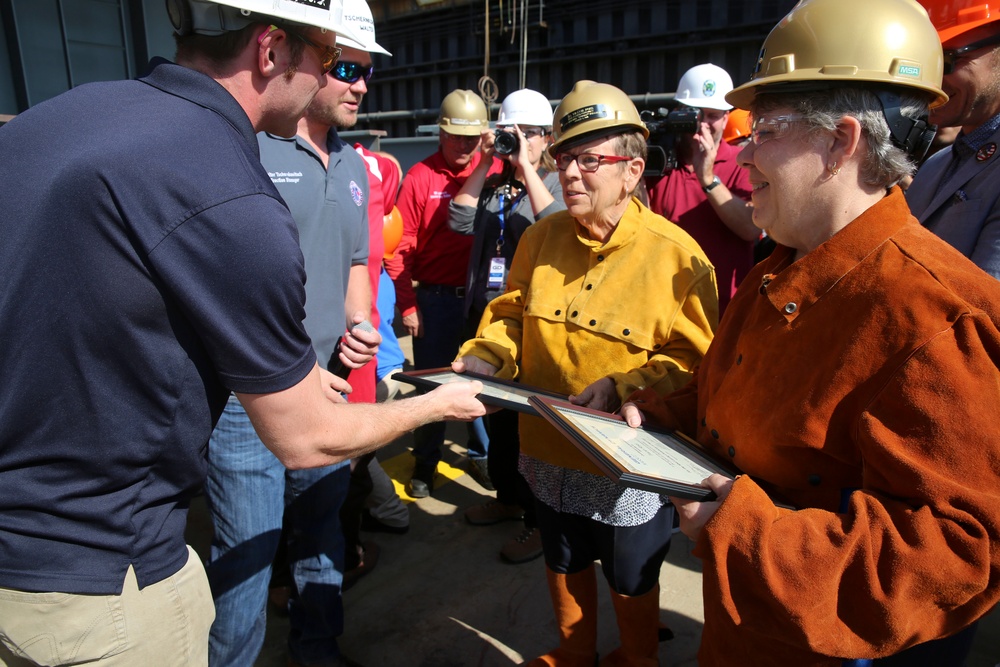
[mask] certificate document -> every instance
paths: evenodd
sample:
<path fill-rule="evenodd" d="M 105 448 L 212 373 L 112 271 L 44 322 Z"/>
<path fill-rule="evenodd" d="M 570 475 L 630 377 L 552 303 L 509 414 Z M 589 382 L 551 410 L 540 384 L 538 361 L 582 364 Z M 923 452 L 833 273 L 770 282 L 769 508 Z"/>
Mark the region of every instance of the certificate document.
<path fill-rule="evenodd" d="M 537 410 L 528 402 L 531 396 L 540 396 L 565 400 L 566 396 L 511 381 L 499 379 L 473 372 L 457 373 L 450 368 L 444 367 L 431 370 L 399 372 L 395 373 L 391 378 L 428 390 L 442 384 L 477 380 L 483 383 L 483 390 L 478 397 L 484 404 L 497 406 L 537 416 Z"/>
<path fill-rule="evenodd" d="M 699 485 L 702 480 L 714 473 L 734 477 L 738 472 L 726 463 L 716 460 L 695 442 L 681 434 L 647 428 L 631 428 L 621 417 L 573 405 L 566 402 L 545 397 L 534 397 L 528 400 L 544 418 L 550 422 L 606 474 L 620 484 L 673 496 L 701 500 L 714 498 L 712 491 Z"/>

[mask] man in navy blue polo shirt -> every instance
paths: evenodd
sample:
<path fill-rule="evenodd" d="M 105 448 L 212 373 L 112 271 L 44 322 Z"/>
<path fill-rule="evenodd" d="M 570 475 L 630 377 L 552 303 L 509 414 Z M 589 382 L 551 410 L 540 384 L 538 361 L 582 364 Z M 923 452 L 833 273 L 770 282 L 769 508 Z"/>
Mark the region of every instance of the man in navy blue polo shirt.
<path fill-rule="evenodd" d="M 419 425 L 446 418 L 473 418 L 484 411 L 471 393 L 482 387 L 455 387 L 391 404 L 346 406 L 338 396 L 347 384 L 319 368 L 304 326 L 304 271 L 294 222 L 258 159 L 256 131 L 290 135 L 333 63 L 341 8 L 293 0 L 172 0 L 168 7 L 179 31 L 177 65 L 157 59 L 139 80 L 88 84 L 35 106 L 0 129 L 0 285 L 0 373 L 6 387 L 0 400 L 0 666 L 25 659 L 41 664 L 146 665 L 205 665 L 207 638 L 214 612 L 203 568 L 183 541 L 188 505 L 205 476 L 206 442 L 231 390 L 236 393 L 263 441 L 288 468 L 327 465 L 374 449 Z"/>

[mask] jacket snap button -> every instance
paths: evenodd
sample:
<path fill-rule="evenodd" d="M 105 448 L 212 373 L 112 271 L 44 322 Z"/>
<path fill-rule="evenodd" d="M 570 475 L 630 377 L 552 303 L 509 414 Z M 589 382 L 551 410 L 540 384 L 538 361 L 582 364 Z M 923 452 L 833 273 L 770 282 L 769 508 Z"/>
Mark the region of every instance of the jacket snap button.
<path fill-rule="evenodd" d="M 713 429 L 710 432 L 712 437 L 717 440 L 719 439 L 719 434 L 717 430 Z"/>
<path fill-rule="evenodd" d="M 596 320 L 593 319 L 589 321 L 590 326 L 595 326 L 596 324 Z"/>
<path fill-rule="evenodd" d="M 728 449 L 728 453 L 731 458 L 735 457 L 736 451 L 734 447 L 732 446 L 731 445 Z"/>
<path fill-rule="evenodd" d="M 627 336 L 630 335 L 630 329 L 627 329 L 627 328 L 623 330 L 623 335 Z"/>
<path fill-rule="evenodd" d="M 788 314 L 794 314 L 797 310 L 797 304 L 793 302 L 788 302 L 784 307 L 785 312 Z"/>
<path fill-rule="evenodd" d="M 558 308 L 555 312 L 555 314 L 556 316 L 561 315 L 561 310 L 559 309 Z"/>
<path fill-rule="evenodd" d="M 571 315 L 572 318 L 576 318 L 578 314 L 578 311 L 573 311 Z"/>

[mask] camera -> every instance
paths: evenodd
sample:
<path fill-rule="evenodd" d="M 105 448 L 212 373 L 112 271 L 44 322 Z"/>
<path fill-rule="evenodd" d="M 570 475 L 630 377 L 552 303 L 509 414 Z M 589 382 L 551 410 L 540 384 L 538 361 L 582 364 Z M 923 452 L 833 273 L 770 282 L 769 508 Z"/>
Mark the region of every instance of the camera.
<path fill-rule="evenodd" d="M 519 152 L 520 142 L 518 135 L 513 132 L 508 132 L 498 127 L 495 132 L 494 150 L 496 154 L 506 156 Z"/>
<path fill-rule="evenodd" d="M 678 167 L 677 145 L 682 138 L 689 137 L 698 132 L 703 118 L 702 109 L 683 106 L 670 110 L 662 108 L 655 111 L 644 110 L 639 114 L 650 133 L 647 140 L 648 156 L 645 175 L 661 175 Z"/>

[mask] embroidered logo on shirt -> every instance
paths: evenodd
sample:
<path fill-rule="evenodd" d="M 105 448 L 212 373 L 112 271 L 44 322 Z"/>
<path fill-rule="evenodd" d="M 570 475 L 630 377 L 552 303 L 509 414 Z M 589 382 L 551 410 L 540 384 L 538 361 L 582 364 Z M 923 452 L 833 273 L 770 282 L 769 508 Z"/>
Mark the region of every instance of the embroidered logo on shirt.
<path fill-rule="evenodd" d="M 268 171 L 268 174 L 273 183 L 277 184 L 280 183 L 299 183 L 303 176 L 303 172 L 297 171 L 290 172 L 280 171 L 274 172 Z"/>
<path fill-rule="evenodd" d="M 997 150 L 997 143 L 989 143 L 979 149 L 976 155 L 976 161 L 983 162 L 991 158 Z"/>
<path fill-rule="evenodd" d="M 356 205 L 360 208 L 363 204 L 363 194 L 362 190 L 354 180 L 352 180 L 349 186 L 352 198 Z"/>

